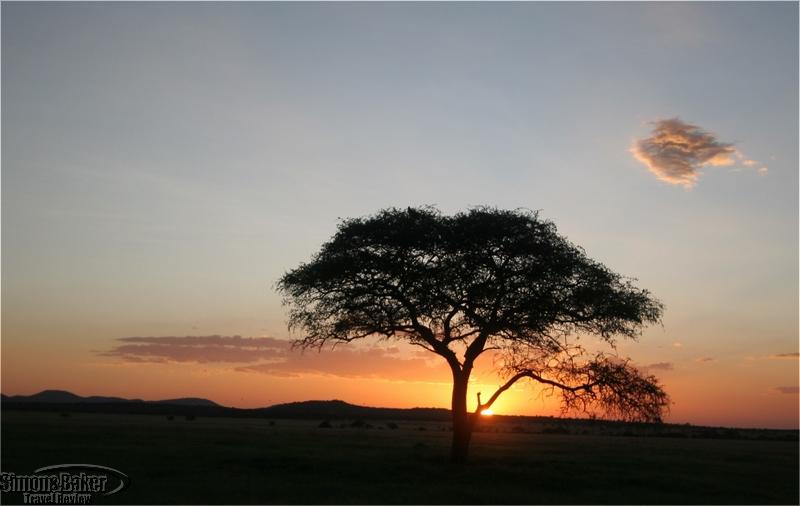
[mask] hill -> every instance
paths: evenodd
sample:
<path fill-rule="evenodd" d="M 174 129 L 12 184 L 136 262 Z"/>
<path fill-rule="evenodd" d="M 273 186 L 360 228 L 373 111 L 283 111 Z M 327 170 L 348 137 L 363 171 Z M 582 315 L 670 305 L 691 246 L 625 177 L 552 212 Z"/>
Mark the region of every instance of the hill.
<path fill-rule="evenodd" d="M 56 404 L 103 404 L 126 403 L 142 404 L 149 403 L 190 406 L 219 406 L 218 404 L 207 399 L 197 398 L 183 398 L 153 401 L 144 401 L 140 399 L 127 399 L 118 397 L 98 396 L 93 396 L 83 397 L 68 391 L 60 390 L 44 390 L 44 391 L 28 396 L 19 395 L 11 396 L 2 395 L 2 404 L 11 403 Z"/>
<path fill-rule="evenodd" d="M 351 404 L 341 400 L 332 400 L 326 401 L 313 400 L 280 404 L 256 410 L 261 414 L 278 418 L 317 418 L 326 419 L 331 418 L 394 419 L 440 421 L 449 421 L 451 417 L 450 410 L 442 408 L 387 408 L 362 406 Z"/>
<path fill-rule="evenodd" d="M 356 418 L 446 421 L 450 419 L 450 411 L 442 408 L 385 408 L 354 405 L 341 400 L 314 400 L 281 404 L 261 408 L 245 409 L 225 407 L 205 398 L 183 398 L 149 401 L 99 396 L 83 397 L 67 391 L 57 390 L 47 390 L 28 396 L 2 396 L 2 405 L 4 409 L 46 410 L 50 408 L 62 409 L 68 407 L 72 410 L 98 412 L 104 411 L 134 413 L 156 413 L 164 411 L 171 407 L 192 408 L 193 412 L 210 416 L 238 416 L 289 418 Z"/>
<path fill-rule="evenodd" d="M 241 418 L 326 420 L 353 421 L 383 421 L 436 422 L 441 430 L 447 430 L 451 419 L 450 410 L 442 408 L 391 408 L 360 406 L 340 400 L 313 400 L 280 404 L 262 408 L 248 409 L 225 407 L 204 398 L 183 398 L 153 401 L 131 400 L 115 397 L 82 397 L 66 391 L 48 390 L 29 396 L 2 396 L 2 410 L 31 411 L 99 413 L 138 414 Z M 756 429 L 694 426 L 687 424 L 668 424 L 630 423 L 618 421 L 562 418 L 545 416 L 494 415 L 491 419 L 483 420 L 476 428 L 476 432 L 497 431 L 502 424 L 509 431 L 524 433 L 624 436 L 718 439 L 798 440 L 798 430 Z"/>

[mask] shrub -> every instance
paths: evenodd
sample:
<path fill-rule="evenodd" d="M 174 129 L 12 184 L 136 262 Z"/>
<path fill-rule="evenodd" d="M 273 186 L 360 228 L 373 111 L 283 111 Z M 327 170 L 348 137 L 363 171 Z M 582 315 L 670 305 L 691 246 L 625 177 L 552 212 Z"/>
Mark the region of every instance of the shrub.
<path fill-rule="evenodd" d="M 569 430 L 565 427 L 561 426 L 555 426 L 553 427 L 546 427 L 542 429 L 541 433 L 544 434 L 569 434 Z"/>

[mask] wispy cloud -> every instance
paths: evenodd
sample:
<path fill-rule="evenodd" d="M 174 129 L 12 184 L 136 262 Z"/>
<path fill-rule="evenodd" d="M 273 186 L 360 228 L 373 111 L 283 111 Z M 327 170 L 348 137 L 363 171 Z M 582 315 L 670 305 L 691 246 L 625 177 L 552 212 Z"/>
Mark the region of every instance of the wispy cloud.
<path fill-rule="evenodd" d="M 768 355 L 752 356 L 754 355 L 744 357 L 744 359 L 749 361 L 764 360 L 796 360 L 800 359 L 800 353 L 796 352 L 789 352 L 787 353 L 779 353 Z"/>
<path fill-rule="evenodd" d="M 775 387 L 775 391 L 776 390 L 784 394 L 795 394 L 800 393 L 800 387 L 794 386 L 781 386 L 779 387 Z"/>
<path fill-rule="evenodd" d="M 668 362 L 659 362 L 643 366 L 642 369 L 647 371 L 651 370 L 670 371 L 674 369 L 673 363 Z"/>
<path fill-rule="evenodd" d="M 771 355 L 769 358 L 774 359 L 796 359 L 800 358 L 800 353 L 796 352 L 791 352 L 793 353 L 780 353 Z"/>
<path fill-rule="evenodd" d="M 660 180 L 687 188 L 693 187 L 699 178 L 701 168 L 706 167 L 734 166 L 738 162 L 741 166 L 757 168 L 760 174 L 764 174 L 769 170 L 754 160 L 748 159 L 731 143 L 719 141 L 714 135 L 693 124 L 686 123 L 677 118 L 653 121 L 654 127 L 650 136 L 636 141 L 630 150 L 634 157 L 645 165 Z"/>
<path fill-rule="evenodd" d="M 700 357 L 696 359 L 695 358 L 695 362 L 702 363 L 711 362 L 715 360 L 713 357 Z"/>
<path fill-rule="evenodd" d="M 282 356 L 290 347 L 290 341 L 267 337 L 213 336 L 199 336 L 129 337 L 117 339 L 120 344 L 107 351 L 99 353 L 103 356 L 118 357 L 127 362 L 150 363 L 179 362 L 211 363 L 216 362 L 241 363 L 249 363 Z"/>
<path fill-rule="evenodd" d="M 427 359 L 419 357 L 401 357 L 395 349 L 374 348 L 364 349 L 356 349 L 344 347 L 338 347 L 332 350 L 326 350 L 322 352 L 311 351 L 288 354 L 280 360 L 267 363 L 239 367 L 235 370 L 242 372 L 252 372 L 278 376 L 323 375 L 351 378 L 367 378 L 408 381 L 431 382 L 450 382 L 450 372 L 444 362 L 431 364 Z"/>
<path fill-rule="evenodd" d="M 118 344 L 108 351 L 100 352 L 101 356 L 114 357 L 129 363 L 224 363 L 237 365 L 235 371 L 258 373 L 276 376 L 325 375 L 349 378 L 372 378 L 392 380 L 434 382 L 445 382 L 450 380 L 450 371 L 444 363 L 429 362 L 429 354 L 421 355 L 416 354 L 404 355 L 398 347 L 358 347 L 354 345 L 345 345 L 321 352 L 292 350 L 291 341 L 268 337 L 214 336 L 199 336 L 127 337 L 115 340 Z"/>

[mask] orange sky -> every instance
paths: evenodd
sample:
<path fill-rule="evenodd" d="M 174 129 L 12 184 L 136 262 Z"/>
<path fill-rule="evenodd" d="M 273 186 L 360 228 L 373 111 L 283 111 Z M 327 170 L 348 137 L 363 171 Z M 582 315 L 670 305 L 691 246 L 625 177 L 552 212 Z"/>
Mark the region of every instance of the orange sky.
<path fill-rule="evenodd" d="M 618 351 L 660 378 L 674 403 L 667 421 L 750 427 L 798 427 L 798 245 L 798 4 L 794 2 L 200 2 L 4 2 L 2 6 L 2 393 L 9 395 L 63 388 L 82 395 L 113 395 L 138 398 L 205 397 L 224 405 L 254 407 L 289 401 L 339 398 L 352 403 L 381 406 L 448 406 L 449 373 L 435 362 L 389 342 L 302 359 L 285 353 L 286 314 L 273 284 L 287 271 L 305 262 L 333 235 L 341 218 L 365 216 L 388 207 L 435 205 L 447 215 L 481 205 L 537 210 L 591 258 L 636 281 L 666 305 L 662 325 L 647 328 L 638 343 L 622 342 Z M 497 401 L 495 413 L 555 414 L 558 405 L 521 382 Z M 485 358 L 470 394 L 490 392 L 497 383 Z"/>
<path fill-rule="evenodd" d="M 393 346 L 386 342 L 363 346 L 340 346 L 335 350 L 289 352 L 278 361 L 270 361 L 271 348 L 265 347 L 258 353 L 237 343 L 229 345 L 230 338 L 214 336 L 211 342 L 223 340 L 226 345 L 197 344 L 197 338 L 169 338 L 169 344 L 147 344 L 113 343 L 104 350 L 71 350 L 69 344 L 48 354 L 40 354 L 36 344 L 3 347 L 3 392 L 7 394 L 30 394 L 46 388 L 66 389 L 82 395 L 110 395 L 151 400 L 191 396 L 208 398 L 226 406 L 261 407 L 277 403 L 314 399 L 342 399 L 355 404 L 391 407 L 450 406 L 450 372 L 439 357 L 406 345 Z M 783 392 L 773 386 L 797 374 L 797 357 L 754 356 L 719 359 L 699 357 L 684 362 L 674 359 L 685 352 L 684 346 L 671 345 L 662 355 L 665 361 L 637 364 L 660 378 L 674 402 L 667 422 L 750 427 L 794 428 L 798 426 L 797 391 Z M 500 397 L 492 410 L 498 414 L 559 415 L 557 397 L 546 396 L 534 382 L 520 382 Z M 482 392 L 484 401 L 500 383 L 488 355 L 479 360 L 470 389 L 470 403 L 474 406 L 476 392 Z M 246 362 L 229 351 L 236 348 L 250 350 L 253 361 Z M 283 346 L 287 341 L 257 338 L 270 345 Z M 130 354 L 107 356 L 115 347 Z"/>

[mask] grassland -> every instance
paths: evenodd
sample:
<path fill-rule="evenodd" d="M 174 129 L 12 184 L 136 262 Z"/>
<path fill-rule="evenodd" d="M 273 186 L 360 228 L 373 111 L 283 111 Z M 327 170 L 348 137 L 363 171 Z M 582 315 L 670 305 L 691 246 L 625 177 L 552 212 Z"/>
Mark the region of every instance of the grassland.
<path fill-rule="evenodd" d="M 769 441 L 519 433 L 499 424 L 473 436 L 471 464 L 460 469 L 449 464 L 447 458 L 450 433 L 444 423 L 396 422 L 399 428 L 391 431 L 384 422 L 374 422 L 372 428 L 317 428 L 319 421 L 208 418 L 167 420 L 164 416 L 75 413 L 66 418 L 50 412 L 3 411 L 2 416 L 2 470 L 25 473 L 46 465 L 75 462 L 108 465 L 129 474 L 133 482 L 128 490 L 95 502 L 125 504 L 231 504 L 254 503 L 304 504 L 327 503 L 416 504 L 798 504 L 798 441 Z M 19 497 L 3 494 L 4 505 L 20 501 Z"/>

